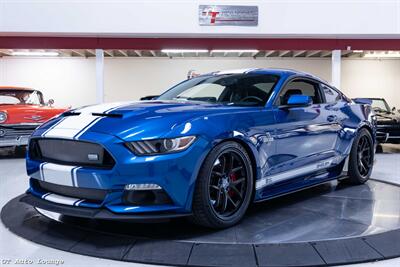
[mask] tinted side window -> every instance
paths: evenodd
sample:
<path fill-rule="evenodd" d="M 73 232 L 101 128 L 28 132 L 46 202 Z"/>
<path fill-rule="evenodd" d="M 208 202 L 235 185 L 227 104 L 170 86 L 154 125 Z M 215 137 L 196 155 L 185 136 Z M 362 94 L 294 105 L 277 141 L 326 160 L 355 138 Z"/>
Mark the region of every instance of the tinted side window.
<path fill-rule="evenodd" d="M 312 98 L 313 104 L 317 104 L 322 103 L 322 100 L 319 92 L 319 88 L 318 84 L 307 80 L 296 80 L 289 82 L 281 92 L 277 101 L 277 105 L 286 105 L 288 100 L 291 95 L 298 95 L 298 94 L 310 96 Z"/>
<path fill-rule="evenodd" d="M 323 84 L 322 83 L 321 87 L 324 94 L 325 95 L 326 103 L 333 103 L 337 102 L 341 98 L 339 93 L 335 90 Z"/>

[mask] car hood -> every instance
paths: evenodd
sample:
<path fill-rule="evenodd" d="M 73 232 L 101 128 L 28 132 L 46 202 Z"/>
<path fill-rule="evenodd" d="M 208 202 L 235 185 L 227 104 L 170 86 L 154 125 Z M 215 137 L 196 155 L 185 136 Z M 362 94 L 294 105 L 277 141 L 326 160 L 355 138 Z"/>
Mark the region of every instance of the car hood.
<path fill-rule="evenodd" d="M 142 101 L 138 102 L 106 104 L 96 106 L 86 107 L 70 111 L 61 116 L 70 121 L 70 123 L 60 123 L 58 127 L 62 125 L 68 125 L 68 127 L 81 127 L 86 132 L 94 132 L 112 134 L 124 140 L 128 140 L 154 139 L 166 137 L 195 134 L 195 129 L 191 126 L 198 121 L 205 120 L 210 120 L 215 116 L 233 116 L 238 112 L 244 112 L 249 109 L 255 110 L 255 107 L 242 107 L 225 105 L 183 101 Z M 84 119 L 87 120 L 87 125 L 79 123 Z M 89 119 L 92 115 L 93 119 Z M 97 117 L 97 121 L 93 122 Z"/>

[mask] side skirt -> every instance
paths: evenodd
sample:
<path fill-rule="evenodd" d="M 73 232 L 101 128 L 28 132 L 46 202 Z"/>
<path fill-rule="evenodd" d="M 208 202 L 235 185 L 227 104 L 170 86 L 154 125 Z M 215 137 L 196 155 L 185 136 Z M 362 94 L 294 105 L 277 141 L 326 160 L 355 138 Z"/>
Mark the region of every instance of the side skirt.
<path fill-rule="evenodd" d="M 301 191 L 325 184 L 331 182 L 335 180 L 341 181 L 346 179 L 347 177 L 347 173 L 342 173 L 340 176 L 332 178 L 331 179 L 322 181 L 322 182 L 307 186 L 299 188 L 295 190 L 288 192 L 283 193 L 281 194 L 273 195 L 273 196 L 260 199 L 253 201 L 253 203 L 258 203 L 273 199 L 287 195 Z"/>

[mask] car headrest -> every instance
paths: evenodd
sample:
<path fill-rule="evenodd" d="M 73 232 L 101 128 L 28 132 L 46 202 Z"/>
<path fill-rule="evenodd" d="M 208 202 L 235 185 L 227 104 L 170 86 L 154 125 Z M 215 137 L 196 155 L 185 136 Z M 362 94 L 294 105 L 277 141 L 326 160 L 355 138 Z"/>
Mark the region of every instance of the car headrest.
<path fill-rule="evenodd" d="M 288 101 L 291 95 L 301 95 L 303 94 L 301 90 L 299 89 L 289 89 L 289 91 L 288 89 L 282 97 L 281 100 L 281 104 L 287 104 Z"/>

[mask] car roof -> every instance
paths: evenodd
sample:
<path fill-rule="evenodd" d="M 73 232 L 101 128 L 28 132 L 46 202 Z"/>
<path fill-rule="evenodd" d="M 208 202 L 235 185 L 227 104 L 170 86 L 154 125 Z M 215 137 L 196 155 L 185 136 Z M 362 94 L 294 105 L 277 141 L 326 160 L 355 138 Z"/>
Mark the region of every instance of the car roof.
<path fill-rule="evenodd" d="M 244 69 L 240 69 L 226 70 L 213 72 L 205 74 L 203 75 L 212 75 L 233 74 L 247 74 L 254 73 L 263 74 L 267 74 L 283 76 L 290 76 L 297 75 L 312 78 L 319 81 L 326 83 L 328 82 L 316 76 L 306 72 L 291 69 L 277 68 L 246 68 Z"/>

